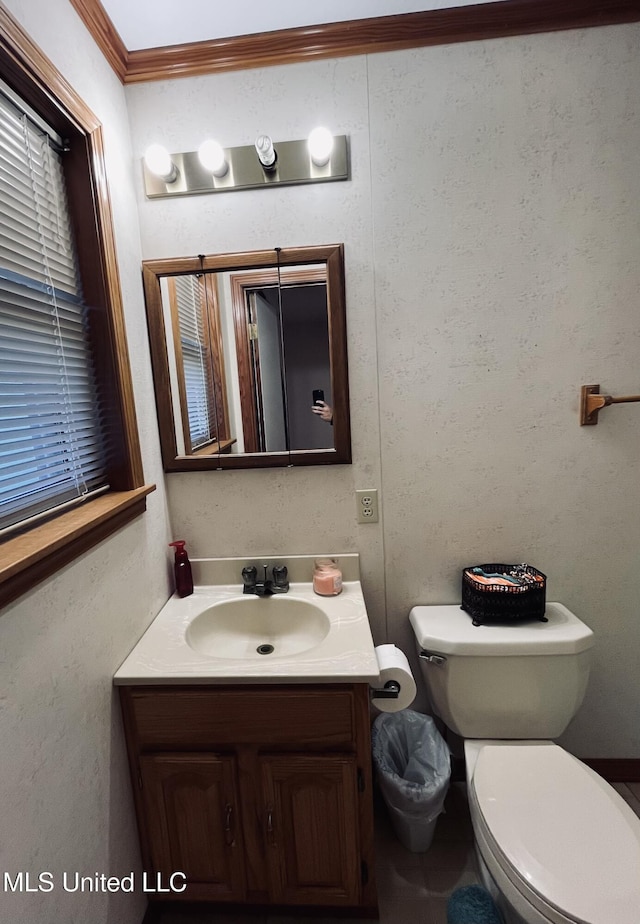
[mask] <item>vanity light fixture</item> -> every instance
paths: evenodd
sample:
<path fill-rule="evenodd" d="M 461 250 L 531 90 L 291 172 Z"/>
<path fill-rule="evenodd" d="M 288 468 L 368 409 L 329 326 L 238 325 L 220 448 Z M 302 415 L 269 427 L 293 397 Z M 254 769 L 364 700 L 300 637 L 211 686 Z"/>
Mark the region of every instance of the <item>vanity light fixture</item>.
<path fill-rule="evenodd" d="M 276 168 L 277 154 L 270 136 L 266 134 L 262 134 L 257 137 L 255 144 L 256 153 L 261 164 L 266 170 L 273 170 Z"/>
<path fill-rule="evenodd" d="M 178 170 L 169 153 L 162 145 L 156 143 L 151 145 L 145 150 L 144 163 L 147 169 L 155 176 L 167 184 L 174 183 L 178 176 Z"/>
<path fill-rule="evenodd" d="M 198 152 L 198 157 L 201 164 L 205 169 L 210 171 L 216 177 L 221 178 L 227 174 L 229 167 L 224 150 L 218 142 L 212 139 L 208 139 L 200 145 Z"/>
<path fill-rule="evenodd" d="M 330 160 L 334 146 L 334 139 L 333 135 L 327 128 L 321 127 L 316 127 L 309 135 L 307 143 L 310 156 L 313 163 L 317 166 L 325 166 Z"/>
<path fill-rule="evenodd" d="M 143 159 L 143 171 L 146 196 L 152 198 L 192 195 L 248 189 L 337 181 L 350 179 L 348 136 L 334 136 L 326 129 L 314 130 L 309 139 L 292 141 L 274 142 L 269 135 L 263 134 L 251 145 L 223 148 L 217 141 L 206 140 L 197 152 L 169 153 L 160 145 L 151 145 Z"/>

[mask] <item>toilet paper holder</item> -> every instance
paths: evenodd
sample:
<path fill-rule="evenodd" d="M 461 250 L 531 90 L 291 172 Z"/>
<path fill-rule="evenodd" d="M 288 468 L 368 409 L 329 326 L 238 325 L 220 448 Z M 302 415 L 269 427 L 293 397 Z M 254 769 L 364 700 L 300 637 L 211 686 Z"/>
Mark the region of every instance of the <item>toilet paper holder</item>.
<path fill-rule="evenodd" d="M 388 699 L 398 699 L 401 689 L 401 685 L 396 681 L 390 680 L 380 689 L 370 689 L 371 699 L 381 698 Z"/>

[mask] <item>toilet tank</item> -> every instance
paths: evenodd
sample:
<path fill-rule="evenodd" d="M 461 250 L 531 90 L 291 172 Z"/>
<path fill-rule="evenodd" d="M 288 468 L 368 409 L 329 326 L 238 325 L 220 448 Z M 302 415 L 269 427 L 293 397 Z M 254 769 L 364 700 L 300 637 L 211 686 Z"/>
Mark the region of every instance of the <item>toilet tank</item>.
<path fill-rule="evenodd" d="M 548 603 L 545 612 L 548 622 L 534 621 L 474 626 L 471 617 L 457 605 L 415 606 L 410 615 L 418 652 L 437 656 L 428 660 L 422 654 L 420 663 L 432 709 L 450 729 L 465 738 L 550 739 L 558 737 L 565 729 L 581 705 L 587 686 L 594 637 L 592 631 L 561 603 Z"/>

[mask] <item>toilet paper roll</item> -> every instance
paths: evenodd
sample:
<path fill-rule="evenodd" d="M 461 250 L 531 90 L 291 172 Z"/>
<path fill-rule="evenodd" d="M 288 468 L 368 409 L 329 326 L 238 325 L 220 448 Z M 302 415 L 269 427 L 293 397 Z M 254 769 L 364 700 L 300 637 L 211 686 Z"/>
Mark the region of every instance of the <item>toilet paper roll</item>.
<path fill-rule="evenodd" d="M 405 654 L 393 644 L 385 644 L 375 648 L 380 674 L 380 681 L 376 684 L 370 684 L 373 690 L 372 701 L 376 708 L 383 712 L 397 712 L 409 707 L 414 701 L 416 694 L 416 684 L 409 663 Z M 383 688 L 390 680 L 400 685 L 400 691 L 397 698 L 385 698 L 375 695 L 375 691 Z"/>

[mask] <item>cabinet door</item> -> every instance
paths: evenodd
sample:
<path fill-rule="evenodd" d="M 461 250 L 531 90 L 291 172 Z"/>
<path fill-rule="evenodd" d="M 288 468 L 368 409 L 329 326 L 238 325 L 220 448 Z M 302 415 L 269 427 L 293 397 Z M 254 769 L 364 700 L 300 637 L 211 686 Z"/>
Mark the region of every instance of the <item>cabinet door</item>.
<path fill-rule="evenodd" d="M 198 900 L 242 901 L 245 893 L 244 865 L 239 837 L 240 829 L 234 758 L 205 754 L 160 754 L 140 757 L 143 797 L 150 854 L 155 874 L 161 873 L 164 880 L 178 870 L 186 875 L 187 888 L 183 893 L 164 897 Z"/>
<path fill-rule="evenodd" d="M 360 892 L 360 854 L 359 849 L 357 771 L 355 759 L 349 755 L 322 756 L 293 754 L 261 757 L 261 769 L 265 814 L 264 818 L 267 860 L 269 870 L 271 897 L 274 902 L 296 904 L 353 905 L 358 903 Z"/>

